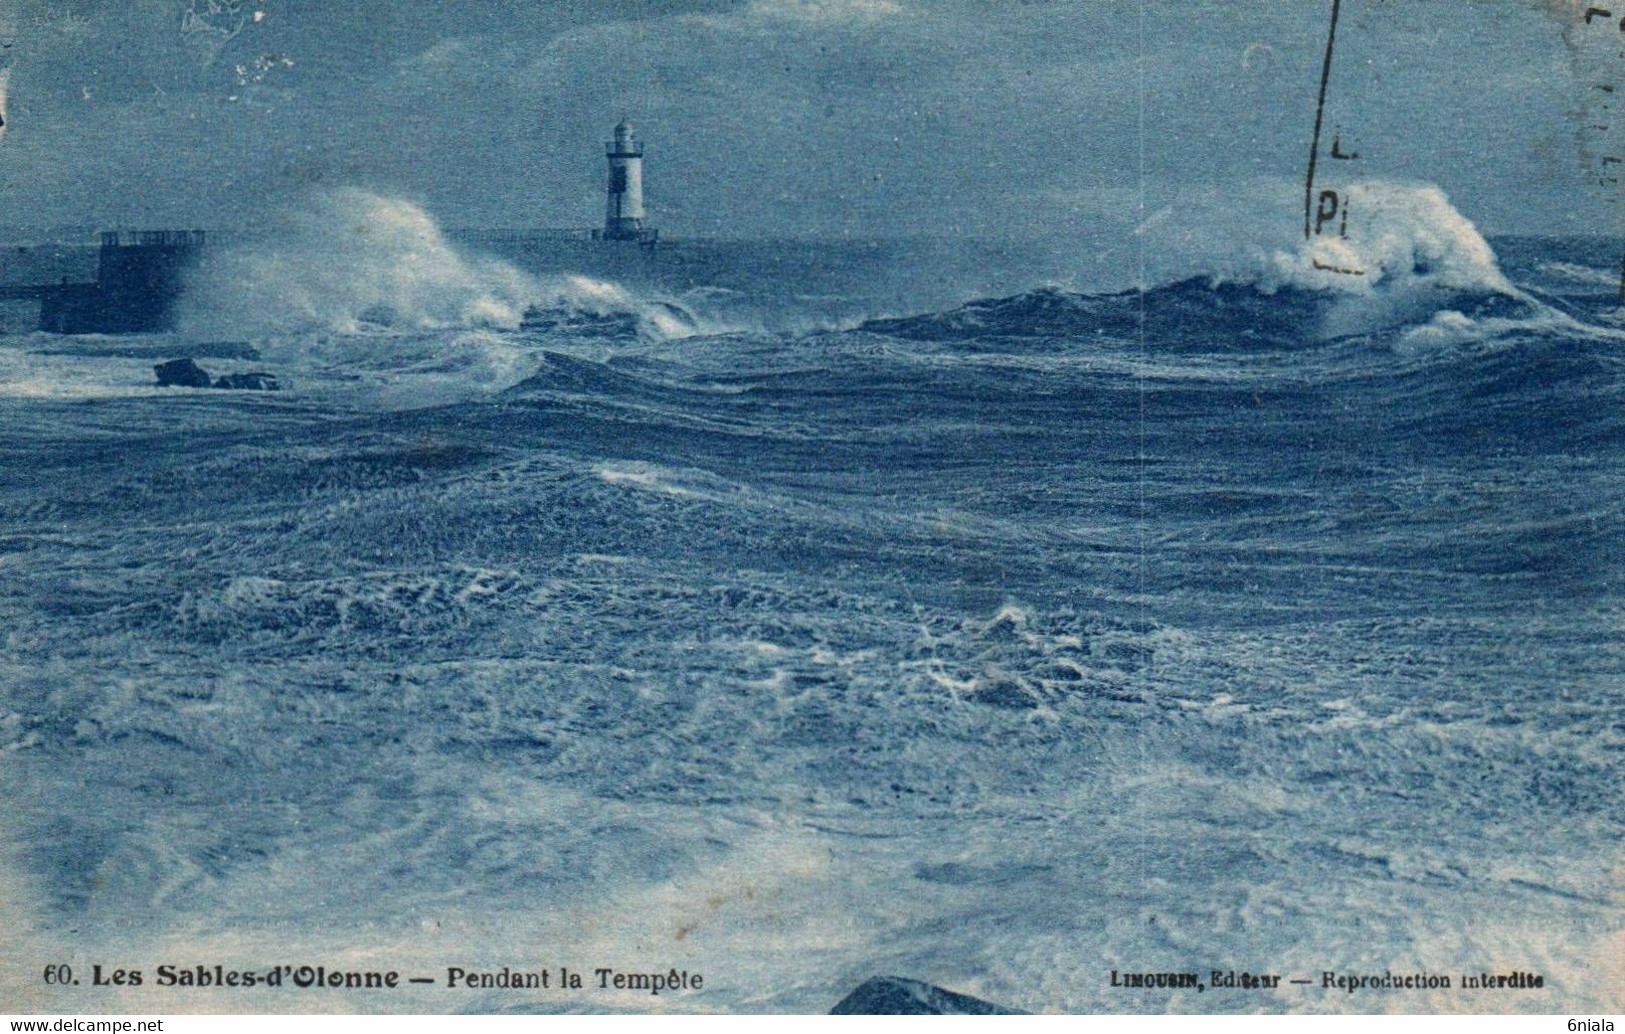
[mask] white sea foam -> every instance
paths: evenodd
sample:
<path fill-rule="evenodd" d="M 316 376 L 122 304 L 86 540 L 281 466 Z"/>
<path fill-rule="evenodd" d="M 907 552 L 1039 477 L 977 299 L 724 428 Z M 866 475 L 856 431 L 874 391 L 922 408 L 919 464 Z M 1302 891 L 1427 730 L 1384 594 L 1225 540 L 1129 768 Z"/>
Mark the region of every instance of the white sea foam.
<path fill-rule="evenodd" d="M 650 342 L 681 338 L 702 329 L 678 307 L 644 297 L 622 285 L 579 275 L 536 276 L 495 258 L 459 250 L 427 211 L 412 202 L 348 187 L 315 193 L 279 214 L 273 231 L 222 249 L 196 273 L 181 300 L 181 336 L 194 340 L 249 339 L 288 386 L 305 391 L 325 386 L 340 390 L 381 392 L 385 403 L 420 404 L 501 390 L 536 372 L 535 335 L 514 335 L 531 309 L 557 317 L 537 333 L 549 336 L 549 347 L 564 347 L 580 336 L 590 344 L 593 332 L 631 334 Z"/>
<path fill-rule="evenodd" d="M 1613 270 L 1597 268 L 1581 264 L 1561 261 L 1550 261 L 1537 264 L 1536 271 L 1567 286 L 1591 287 L 1615 290 L 1619 282 L 1619 273 Z"/>
<path fill-rule="evenodd" d="M 1360 333 L 1437 318 L 1440 308 L 1461 294 L 1505 294 L 1540 307 L 1505 279 L 1493 251 L 1472 222 L 1454 208 L 1444 193 L 1434 185 L 1371 181 L 1352 184 L 1340 193 L 1348 212 L 1347 235 L 1327 233 L 1267 251 L 1257 282 L 1268 289 L 1287 286 L 1336 292 L 1340 300 L 1326 312 L 1320 332 L 1326 336 Z M 1468 331 L 1460 322 L 1468 317 L 1461 316 L 1437 329 L 1453 339 Z"/>
<path fill-rule="evenodd" d="M 1410 323 L 1423 323 L 1464 295 L 1502 294 L 1544 309 L 1504 277 L 1493 250 L 1470 219 L 1457 210 L 1439 187 L 1430 183 L 1369 180 L 1339 186 L 1340 215 L 1320 233 L 1304 239 L 1301 186 L 1272 180 L 1180 203 L 1182 219 L 1147 219 L 1136 232 L 1150 244 L 1153 276 L 1171 278 L 1206 273 L 1219 280 L 1251 283 L 1268 292 L 1291 288 L 1324 292 L 1336 299 L 1322 318 L 1321 336 L 1362 333 Z"/>
<path fill-rule="evenodd" d="M 1510 285 L 1499 269 L 1494 252 L 1470 220 L 1455 209 L 1441 188 L 1429 183 L 1370 180 L 1339 186 L 1341 206 L 1336 223 L 1326 223 L 1322 233 L 1304 239 L 1302 185 L 1280 180 L 1261 180 L 1191 196 L 1182 196 L 1139 224 L 1132 233 L 1144 242 L 1152 283 L 1208 273 L 1223 279 L 1256 283 L 1266 289 L 1291 286 L 1356 294 L 1393 288 L 1415 278 L 1459 290 L 1510 291 Z"/>
<path fill-rule="evenodd" d="M 1511 293 L 1515 290 L 1501 272 L 1493 251 L 1470 220 L 1455 209 L 1442 191 L 1434 185 L 1369 181 L 1353 184 L 1341 192 L 1348 210 L 1347 236 L 1328 233 L 1269 252 L 1262 281 L 1358 294 L 1420 288 Z"/>
<path fill-rule="evenodd" d="M 224 250 L 200 271 L 183 300 L 182 325 L 187 334 L 201 336 L 284 334 L 305 331 L 356 333 L 482 327 L 515 330 L 531 306 L 599 314 L 626 313 L 642 320 L 649 331 L 665 337 L 694 332 L 667 309 L 615 284 L 574 275 L 538 277 L 491 257 L 467 253 L 455 247 L 429 212 L 412 202 L 348 187 L 315 193 L 279 214 L 275 231 L 263 238 Z"/>
<path fill-rule="evenodd" d="M 533 281 L 502 263 L 470 259 L 455 251 L 430 215 L 415 204 L 349 187 L 312 194 L 303 204 L 280 213 L 278 228 L 269 239 L 228 249 L 205 266 L 187 294 L 183 324 L 189 332 L 213 335 L 232 333 L 266 334 L 301 329 L 352 331 L 367 323 L 422 329 L 472 325 L 517 326 L 527 302 L 538 293 Z"/>
<path fill-rule="evenodd" d="M 158 391 L 151 371 L 152 363 L 147 360 L 99 356 L 88 358 L 43 352 L 38 348 L 44 336 L 0 336 L 0 398 L 39 399 L 92 399 L 148 394 Z M 172 389 L 179 394 L 192 389 Z"/>

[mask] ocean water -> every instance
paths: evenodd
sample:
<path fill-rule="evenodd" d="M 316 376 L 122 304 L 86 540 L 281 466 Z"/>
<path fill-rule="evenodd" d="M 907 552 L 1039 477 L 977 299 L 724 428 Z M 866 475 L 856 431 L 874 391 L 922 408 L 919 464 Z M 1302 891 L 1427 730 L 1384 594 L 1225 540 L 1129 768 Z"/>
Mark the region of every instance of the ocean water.
<path fill-rule="evenodd" d="M 427 214 L 384 198 L 341 197 L 390 231 L 353 240 L 320 205 L 287 244 L 221 260 L 198 286 L 183 334 L 144 338 L 0 337 L 0 919 L 0 982 L 7 1000 L 47 1011 L 824 1011 L 865 977 L 896 973 L 1033 1011 L 1619 1011 L 1625 986 L 1625 652 L 1621 652 L 1624 345 L 1614 241 L 1482 238 L 1427 191 L 1400 233 L 1334 258 L 1366 266 L 1359 282 L 1306 267 L 1304 251 L 1264 252 L 1249 272 L 1027 288 L 980 299 L 891 247 L 830 283 L 809 243 L 782 265 L 676 289 L 552 274 L 447 246 Z M 442 981 L 388 992 L 156 988 L 157 966 L 390 968 Z M 213 372 L 270 369 L 287 390 L 265 393 L 153 388 L 152 363 L 188 353 Z M 1312 980 L 1268 990 L 1123 989 L 1111 973 L 1234 970 Z M 445 967 L 587 972 L 583 992 L 445 989 Z M 593 969 L 703 973 L 703 990 L 663 994 L 593 989 Z M 1422 971 L 1453 976 L 1451 991 L 1332 990 L 1321 977 Z M 1540 973 L 1544 989 L 1462 991 L 1461 973 Z M 90 987 L 96 965 L 143 969 L 143 987 Z M 80 986 L 44 986 L 49 963 L 71 963 Z"/>

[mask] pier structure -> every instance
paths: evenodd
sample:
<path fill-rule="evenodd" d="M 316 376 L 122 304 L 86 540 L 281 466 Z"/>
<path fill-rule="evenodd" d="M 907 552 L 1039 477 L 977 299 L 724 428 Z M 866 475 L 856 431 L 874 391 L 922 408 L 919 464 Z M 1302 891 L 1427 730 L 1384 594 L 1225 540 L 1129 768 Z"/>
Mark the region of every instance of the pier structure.
<path fill-rule="evenodd" d="M 174 309 L 188 271 L 199 259 L 206 244 L 206 233 L 196 230 L 121 230 L 101 233 L 94 281 L 0 286 L 0 299 L 31 299 L 39 302 L 39 330 L 68 334 L 101 333 L 152 333 L 173 329 Z"/>

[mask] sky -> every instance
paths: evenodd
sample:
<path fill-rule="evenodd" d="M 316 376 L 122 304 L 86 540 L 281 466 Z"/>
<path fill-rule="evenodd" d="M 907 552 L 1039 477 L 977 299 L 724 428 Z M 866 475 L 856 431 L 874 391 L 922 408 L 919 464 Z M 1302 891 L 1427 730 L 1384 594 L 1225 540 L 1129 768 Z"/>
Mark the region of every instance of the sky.
<path fill-rule="evenodd" d="M 506 0 L 0 0 L 0 68 L 9 69 L 5 136 L 0 138 L 0 226 L 242 226 L 264 221 L 314 188 L 352 186 L 413 200 L 448 226 L 590 226 L 602 219 L 603 142 L 618 119 L 630 117 L 645 142 L 649 218 L 669 234 L 735 236 L 1062 235 L 1086 232 L 1126 213 L 1192 223 L 1257 189 L 1302 190 L 1331 0 Z M 1484 232 L 1614 232 L 1618 213 L 1586 180 L 1594 162 L 1582 126 L 1595 114 L 1575 51 L 1579 4 L 1564 0 L 1343 0 L 1324 130 L 1360 159 L 1326 165 L 1325 175 L 1436 182 Z"/>

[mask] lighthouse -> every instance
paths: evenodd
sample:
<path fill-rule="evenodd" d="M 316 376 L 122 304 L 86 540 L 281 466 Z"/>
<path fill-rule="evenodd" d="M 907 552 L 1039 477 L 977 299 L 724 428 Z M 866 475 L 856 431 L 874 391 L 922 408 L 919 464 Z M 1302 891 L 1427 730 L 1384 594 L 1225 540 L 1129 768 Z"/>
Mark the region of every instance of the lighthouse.
<path fill-rule="evenodd" d="M 630 121 L 623 120 L 615 127 L 613 140 L 605 143 L 609 169 L 606 211 L 603 238 L 613 240 L 643 240 L 650 235 L 645 232 L 642 180 L 643 145 L 635 136 Z"/>

